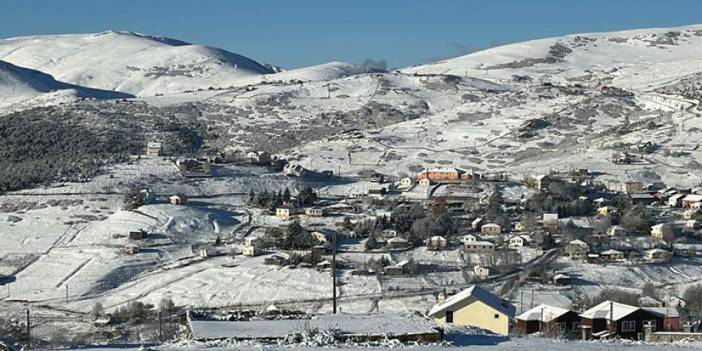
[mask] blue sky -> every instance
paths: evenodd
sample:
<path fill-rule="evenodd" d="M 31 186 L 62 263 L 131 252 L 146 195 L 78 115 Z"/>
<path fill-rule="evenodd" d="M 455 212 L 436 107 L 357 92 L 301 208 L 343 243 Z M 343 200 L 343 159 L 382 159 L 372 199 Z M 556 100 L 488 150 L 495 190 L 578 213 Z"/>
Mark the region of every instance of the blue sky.
<path fill-rule="evenodd" d="M 251 0 L 247 1 L 201 0 L 118 0 L 2 0 L 0 7 L 0 37 L 43 34 L 99 32 L 108 29 L 125 30 L 170 37 L 195 43 L 220 47 L 264 62 L 291 68 L 306 66 L 335 60 L 360 63 L 367 59 L 386 60 L 390 67 L 401 67 L 462 54 L 495 45 L 573 33 L 618 30 L 648 27 L 665 27 L 702 23 L 702 0 L 559 0 L 484 0 L 480 1 L 408 0 L 343 1 L 339 0 Z"/>

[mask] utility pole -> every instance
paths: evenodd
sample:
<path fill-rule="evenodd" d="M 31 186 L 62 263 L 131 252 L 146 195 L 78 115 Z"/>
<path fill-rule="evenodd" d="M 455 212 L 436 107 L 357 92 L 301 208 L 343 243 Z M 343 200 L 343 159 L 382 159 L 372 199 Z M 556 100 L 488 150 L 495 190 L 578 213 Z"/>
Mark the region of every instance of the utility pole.
<path fill-rule="evenodd" d="M 66 285 L 66 301 L 68 304 L 69 300 L 69 287 L 67 283 Z"/>
<path fill-rule="evenodd" d="M 26 325 L 27 331 L 26 329 L 27 339 L 27 348 L 30 349 L 31 349 L 31 342 L 30 323 L 30 311 L 28 306 L 26 309 Z"/>
<path fill-rule="evenodd" d="M 523 307 L 524 303 L 523 296 L 523 291 L 524 293 L 523 289 L 520 289 L 520 314 L 523 313 Z"/>
<path fill-rule="evenodd" d="M 531 297 L 530 308 L 533 308 L 534 298 L 534 291 L 532 288 L 531 293 Z"/>
<path fill-rule="evenodd" d="M 162 322 L 162 313 L 160 310 L 158 313 L 158 318 L 159 336 L 159 341 L 163 341 L 163 337 Z"/>
<path fill-rule="evenodd" d="M 615 331 L 614 327 L 613 308 L 613 303 L 614 302 L 610 301 L 610 328 L 609 326 L 610 332 L 610 337 L 613 337 L 614 335 L 614 331 Z"/>
<path fill-rule="evenodd" d="M 337 234 L 335 230 L 333 233 L 332 244 L 333 248 L 332 249 L 332 270 L 333 292 L 333 313 L 336 314 L 337 312 L 337 302 L 336 279 L 337 275 L 336 268 L 336 245 L 337 247 L 336 238 Z"/>

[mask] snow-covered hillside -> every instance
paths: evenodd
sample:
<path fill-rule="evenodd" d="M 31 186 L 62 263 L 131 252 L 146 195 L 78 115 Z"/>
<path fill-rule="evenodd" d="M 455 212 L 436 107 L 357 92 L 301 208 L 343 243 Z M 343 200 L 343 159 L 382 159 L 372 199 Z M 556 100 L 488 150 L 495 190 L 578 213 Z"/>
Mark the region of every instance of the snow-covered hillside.
<path fill-rule="evenodd" d="M 227 86 L 239 79 L 273 72 L 272 70 L 249 58 L 220 49 L 191 44 L 171 39 L 126 32 L 107 31 L 102 33 L 73 35 L 55 35 L 23 37 L 0 40 L 0 59 L 17 65 L 34 69 L 53 75 L 56 79 L 70 83 L 100 89 L 121 91 L 139 95 L 151 95 Z"/>
<path fill-rule="evenodd" d="M 50 75 L 34 70 L 20 67 L 4 61 L 0 61 L 0 106 L 5 107 L 19 103 L 30 103 L 30 105 L 38 105 L 46 101 L 69 101 L 79 97 L 85 98 L 108 99 L 133 97 L 131 95 L 117 92 L 86 88 L 62 82 L 56 80 Z"/>

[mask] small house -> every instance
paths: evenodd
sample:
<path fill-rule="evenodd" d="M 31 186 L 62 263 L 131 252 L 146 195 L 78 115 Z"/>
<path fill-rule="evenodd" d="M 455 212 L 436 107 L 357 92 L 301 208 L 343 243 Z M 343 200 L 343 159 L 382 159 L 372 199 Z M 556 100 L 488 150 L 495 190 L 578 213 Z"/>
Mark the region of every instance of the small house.
<path fill-rule="evenodd" d="M 538 175 L 534 176 L 531 176 L 527 183 L 528 186 L 530 186 L 535 189 L 539 190 L 543 190 L 548 189 L 548 188 L 552 182 L 552 180 L 550 176 L 546 175 Z"/>
<path fill-rule="evenodd" d="M 386 241 L 386 244 L 389 249 L 399 249 L 397 250 L 409 248 L 410 244 L 409 241 L 401 237 L 397 236 L 392 238 L 391 238 Z"/>
<path fill-rule="evenodd" d="M 570 284 L 572 280 L 571 276 L 568 275 L 564 273 L 557 273 L 556 275 L 555 273 L 551 279 L 553 283 L 557 285 L 561 285 L 561 286 Z"/>
<path fill-rule="evenodd" d="M 646 206 L 653 204 L 656 200 L 655 196 L 652 195 L 648 193 L 630 193 L 629 196 L 630 199 L 633 205 Z"/>
<path fill-rule="evenodd" d="M 643 185 L 641 182 L 633 181 L 627 181 L 622 184 L 622 191 L 625 193 L 630 194 L 635 193 L 639 193 L 643 192 Z"/>
<path fill-rule="evenodd" d="M 589 245 L 585 242 L 579 239 L 575 239 L 570 241 L 566 246 L 566 253 L 572 258 L 584 258 L 589 252 Z"/>
<path fill-rule="evenodd" d="M 269 265 L 279 266 L 283 266 L 287 264 L 288 260 L 288 258 L 287 257 L 280 254 L 275 254 L 264 257 L 264 264 Z"/>
<path fill-rule="evenodd" d="M 324 212 L 322 208 L 314 207 L 310 208 L 306 208 L 305 211 L 305 215 L 308 217 L 322 217 L 324 216 Z"/>
<path fill-rule="evenodd" d="M 671 224 L 667 223 L 661 223 L 655 225 L 651 227 L 651 231 L 650 233 L 653 238 L 660 240 L 665 240 L 673 234 L 673 228 Z"/>
<path fill-rule="evenodd" d="M 291 177 L 302 177 L 306 175 L 307 171 L 302 165 L 295 163 L 289 163 L 284 166 L 283 171 L 284 175 Z"/>
<path fill-rule="evenodd" d="M 692 194 L 685 196 L 682 200 L 682 206 L 685 208 L 691 208 L 693 204 L 702 202 L 702 195 L 700 194 Z"/>
<path fill-rule="evenodd" d="M 464 243 L 463 247 L 465 252 L 476 253 L 482 253 L 491 252 L 495 251 L 495 244 L 489 241 L 475 241 L 471 242 Z"/>
<path fill-rule="evenodd" d="M 478 265 L 473 267 L 473 272 L 475 276 L 476 277 L 481 280 L 483 280 L 488 278 L 490 274 L 490 269 L 487 267 Z"/>
<path fill-rule="evenodd" d="M 276 217 L 285 220 L 289 219 L 290 215 L 290 209 L 288 208 L 277 208 L 276 211 Z"/>
<path fill-rule="evenodd" d="M 129 239 L 132 240 L 142 240 L 146 238 L 147 232 L 146 231 L 139 229 L 141 230 L 130 231 L 129 234 Z"/>
<path fill-rule="evenodd" d="M 465 235 L 460 239 L 461 243 L 465 244 L 467 243 L 474 242 L 478 240 L 478 237 L 474 235 L 470 234 L 466 234 L 468 235 Z"/>
<path fill-rule="evenodd" d="M 673 253 L 675 256 L 684 257 L 695 257 L 697 254 L 697 250 L 695 246 L 694 245 L 680 244 L 674 244 L 673 247 Z"/>
<path fill-rule="evenodd" d="M 618 213 L 619 212 L 618 208 L 611 206 L 602 206 L 604 207 L 599 207 L 597 210 L 597 214 L 600 216 L 607 217 Z"/>
<path fill-rule="evenodd" d="M 652 321 L 655 326 L 655 330 L 660 330 L 663 326 L 663 317 L 659 315 L 641 308 L 611 301 L 604 301 L 580 314 L 581 320 L 581 325 L 588 328 L 591 332 L 593 337 L 602 338 L 600 339 L 619 337 L 627 339 L 638 340 L 643 336 L 644 324 Z"/>
<path fill-rule="evenodd" d="M 170 195 L 169 200 L 170 204 L 175 205 L 184 205 L 187 201 L 187 199 L 185 195 L 180 194 Z"/>
<path fill-rule="evenodd" d="M 699 229 L 701 226 L 699 221 L 695 220 L 687 220 L 684 225 L 684 229 L 691 231 L 693 231 Z"/>
<path fill-rule="evenodd" d="M 514 224 L 514 230 L 517 232 L 522 232 L 526 230 L 526 227 L 524 223 L 522 222 L 518 222 Z"/>
<path fill-rule="evenodd" d="M 512 237 L 508 240 L 508 244 L 510 248 L 517 248 L 521 247 L 528 246 L 530 242 L 530 238 L 528 236 L 522 235 L 517 235 Z"/>
<path fill-rule="evenodd" d="M 331 270 L 333 266 L 331 262 L 327 260 L 323 260 L 323 261 L 316 264 L 315 268 L 319 271 L 327 271 Z"/>
<path fill-rule="evenodd" d="M 309 234 L 316 240 L 316 241 L 323 244 L 327 243 L 327 242 L 329 238 L 328 234 L 320 231 L 314 231 Z"/>
<path fill-rule="evenodd" d="M 376 183 L 383 183 L 385 179 L 385 177 L 383 174 L 375 172 L 372 172 L 368 177 L 368 181 Z"/>
<path fill-rule="evenodd" d="M 257 256 L 260 252 L 258 246 L 249 246 L 247 245 L 243 247 L 242 251 L 242 255 L 245 256 L 252 257 Z"/>
<path fill-rule="evenodd" d="M 474 285 L 444 300 L 433 307 L 428 314 L 438 325 L 453 325 L 478 328 L 486 330 L 499 335 L 509 335 L 509 330 L 510 322 L 513 318 L 516 310 L 514 306 L 508 301 L 501 298 L 480 287 Z"/>
<path fill-rule="evenodd" d="M 382 188 L 372 188 L 368 189 L 368 196 L 374 198 L 379 199 L 383 199 L 387 193 L 387 189 L 384 187 L 380 187 Z"/>
<path fill-rule="evenodd" d="M 558 228 L 559 220 L 559 218 L 558 213 L 544 213 L 542 217 L 542 219 L 543 227 L 548 230 L 554 230 Z"/>
<path fill-rule="evenodd" d="M 125 252 L 130 255 L 134 255 L 139 253 L 140 251 L 139 247 L 137 245 L 131 244 L 127 244 L 125 247 Z"/>
<path fill-rule="evenodd" d="M 265 151 L 252 151 L 247 154 L 247 157 L 250 163 L 256 165 L 270 165 L 271 161 L 271 154 Z"/>
<path fill-rule="evenodd" d="M 400 179 L 399 184 L 400 187 L 404 188 L 408 188 L 412 186 L 413 185 L 413 181 L 412 178 L 408 177 L 403 177 L 405 178 Z"/>
<path fill-rule="evenodd" d="M 581 319 L 579 315 L 575 312 L 568 309 L 542 304 L 528 310 L 516 317 L 518 334 L 526 335 L 540 332 L 543 336 L 564 336 L 568 334 L 576 334 L 579 330 Z"/>
<path fill-rule="evenodd" d="M 611 261 L 617 261 L 622 260 L 625 258 L 623 252 L 618 250 L 612 249 L 608 249 L 610 250 L 602 251 L 599 256 L 599 258 L 604 260 Z"/>
<path fill-rule="evenodd" d="M 675 304 L 664 307 L 643 307 L 643 309 L 647 311 L 657 315 L 662 316 L 663 320 L 663 329 L 657 331 L 668 331 L 677 332 L 681 330 L 681 319 L 680 312 Z"/>
<path fill-rule="evenodd" d="M 447 239 L 441 236 L 433 236 L 427 240 L 427 244 L 430 249 L 435 250 L 442 250 L 447 248 L 448 244 L 448 243 Z"/>
<path fill-rule="evenodd" d="M 482 225 L 481 228 L 481 234 L 486 235 L 497 235 L 501 234 L 501 226 L 495 223 L 487 223 L 489 224 Z"/>
<path fill-rule="evenodd" d="M 612 225 L 614 226 L 610 226 L 607 230 L 607 235 L 610 237 L 621 237 L 626 236 L 626 230 L 624 227 L 616 225 Z"/>
<path fill-rule="evenodd" d="M 431 186 L 431 182 L 430 180 L 425 178 L 426 179 L 421 179 L 418 181 L 418 185 L 421 187 L 423 187 L 427 188 Z"/>
<path fill-rule="evenodd" d="M 157 157 L 161 155 L 162 147 L 162 143 L 160 142 L 149 142 L 147 143 L 146 152 L 146 156 L 153 157 Z"/>
<path fill-rule="evenodd" d="M 644 251 L 643 258 L 648 261 L 655 262 L 669 262 L 672 257 L 672 252 L 662 249 L 656 248 Z"/>
<path fill-rule="evenodd" d="M 421 180 L 423 179 L 427 179 L 431 181 L 441 182 L 444 181 L 455 181 L 460 180 L 461 175 L 464 171 L 453 168 L 435 168 L 431 169 L 427 169 L 422 171 L 417 175 L 417 179 Z"/>
<path fill-rule="evenodd" d="M 682 193 L 678 193 L 674 195 L 673 195 L 668 198 L 668 205 L 671 207 L 681 207 L 683 204 L 683 200 L 687 195 Z"/>

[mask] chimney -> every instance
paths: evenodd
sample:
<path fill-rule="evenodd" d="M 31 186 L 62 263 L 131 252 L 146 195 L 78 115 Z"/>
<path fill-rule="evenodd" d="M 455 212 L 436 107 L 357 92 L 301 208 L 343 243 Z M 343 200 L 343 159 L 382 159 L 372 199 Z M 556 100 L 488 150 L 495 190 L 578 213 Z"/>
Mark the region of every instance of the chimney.
<path fill-rule="evenodd" d="M 443 303 L 446 299 L 448 294 L 447 294 L 446 290 L 442 290 L 444 291 L 439 292 L 436 298 L 437 298 L 437 303 Z"/>

